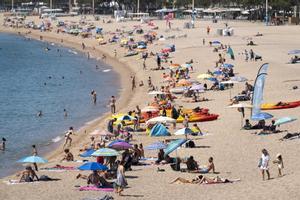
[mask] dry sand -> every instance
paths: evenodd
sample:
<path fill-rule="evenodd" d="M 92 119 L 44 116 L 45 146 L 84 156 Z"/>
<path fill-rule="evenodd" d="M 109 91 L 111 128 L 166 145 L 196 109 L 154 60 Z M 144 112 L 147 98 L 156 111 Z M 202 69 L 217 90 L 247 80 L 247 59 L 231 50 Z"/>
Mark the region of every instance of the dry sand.
<path fill-rule="evenodd" d="M 208 157 L 213 156 L 215 161 L 216 171 L 220 172 L 219 176 L 231 179 L 240 178 L 240 182 L 232 184 L 202 185 L 178 185 L 168 184 L 177 177 L 193 178 L 195 174 L 175 172 L 168 166 L 159 166 L 167 171 L 163 172 L 156 172 L 157 166 L 145 166 L 133 167 L 133 171 L 127 172 L 129 187 L 124 192 L 125 197 L 118 197 L 112 193 L 107 193 L 119 199 L 223 199 L 299 199 L 300 173 L 298 167 L 300 162 L 299 151 L 299 140 L 281 142 L 277 140 L 285 134 L 282 133 L 266 136 L 251 135 L 249 131 L 240 131 L 240 114 L 234 109 L 226 108 L 229 102 L 229 90 L 217 92 L 207 92 L 203 95 L 213 101 L 194 104 L 184 103 L 179 99 L 175 104 L 190 108 L 198 106 L 209 108 L 211 113 L 220 114 L 220 118 L 216 121 L 202 123 L 198 124 L 203 131 L 210 133 L 206 136 L 194 138 L 195 144 L 201 148 L 190 149 L 182 148 L 176 152 L 181 157 L 192 155 L 203 165 L 207 163 Z M 184 20 L 174 20 L 173 25 L 174 31 L 166 32 L 165 21 L 154 21 L 160 28 L 157 33 L 164 35 L 180 35 L 187 34 L 187 38 L 174 39 L 163 42 L 156 42 L 149 47 L 149 51 L 157 52 L 166 44 L 175 43 L 177 52 L 171 54 L 174 63 L 183 63 L 191 59 L 195 60 L 193 78 L 200 73 L 205 73 L 208 69 L 212 70 L 218 54 L 213 52 L 211 47 L 202 45 L 202 39 L 205 38 L 207 42 L 211 40 L 219 40 L 225 44 L 230 44 L 236 54 L 236 61 L 231 61 L 227 55 L 227 60 L 235 65 L 235 73 L 247 77 L 253 83 L 258 69 L 265 62 L 270 63 L 269 71 L 265 87 L 264 102 L 293 101 L 300 99 L 299 90 L 291 90 L 292 86 L 299 85 L 300 64 L 292 65 L 285 64 L 289 61 L 288 50 L 299 49 L 300 45 L 299 26 L 266 27 L 262 24 L 246 22 L 229 22 L 229 26 L 234 27 L 235 35 L 231 37 L 216 36 L 216 29 L 225 27 L 223 23 L 212 24 L 211 21 L 196 21 L 196 29 L 182 29 Z M 47 40 L 59 43 L 62 37 L 66 46 L 79 48 L 82 41 L 90 48 L 96 46 L 96 52 L 89 49 L 93 57 L 102 57 L 102 52 L 113 57 L 113 50 L 117 49 L 118 53 L 117 60 L 112 59 L 108 61 L 120 75 L 122 86 L 118 107 L 122 113 L 134 109 L 136 105 L 145 106 L 152 99 L 147 94 L 147 87 L 138 87 L 133 94 L 130 90 L 130 74 L 136 74 L 138 84 L 141 79 L 147 85 L 147 77 L 151 75 L 154 85 L 160 85 L 162 71 L 142 71 L 142 61 L 136 56 L 127 58 L 123 57 L 125 51 L 117 44 L 111 45 L 97 46 L 95 39 L 82 39 L 78 37 L 53 33 L 42 33 L 33 30 L 29 36 L 37 38 L 41 35 Z M 38 172 L 39 175 L 46 174 L 51 177 L 60 178 L 61 181 L 14 185 L 7 185 L 0 181 L 0 199 L 77 199 L 103 197 L 105 193 L 99 192 L 80 192 L 73 186 L 87 184 L 84 180 L 74 179 L 78 172 Z M 277 153 L 282 153 L 285 166 L 283 178 L 277 178 L 277 166 L 270 163 L 271 181 L 262 181 L 259 169 L 257 167 L 262 148 L 268 148 L 272 161 Z M 263 56 L 263 61 L 251 62 L 244 62 L 244 56 L 238 54 L 251 47 L 255 52 Z M 106 31 L 113 31 L 117 28 L 131 29 L 136 22 L 103 24 L 100 20 L 98 24 Z M 291 116 L 299 118 L 299 108 L 285 110 L 269 111 L 276 117 Z M 74 154 L 78 154 L 78 149 L 89 140 L 85 133 L 78 133 L 77 144 L 71 149 Z M 158 138 L 151 138 L 143 134 L 135 134 L 134 143 L 143 142 L 144 146 L 160 139 Z M 55 165 L 61 157 L 62 149 L 61 147 L 49 156 L 50 162 L 47 166 Z M 300 120 L 280 127 L 280 130 L 299 131 Z M 84 128 L 88 133 L 97 127 L 105 127 L 106 120 L 99 120 Z M 248 47 L 246 37 L 251 37 L 258 46 Z M 154 58 L 147 59 L 147 68 L 156 66 Z M 232 94 L 237 94 L 245 86 L 241 84 L 232 90 Z M 211 35 L 206 35 L 206 25 L 211 25 L 212 31 Z M 155 156 L 155 152 L 145 151 L 146 157 Z M 21 30 L 5 29 L 5 31 L 26 32 L 28 30 Z M 257 32 L 263 33 L 264 37 L 253 37 Z M 62 163 L 78 167 L 81 163 Z M 11 179 L 17 179 L 14 177 L 8 177 L 4 180 Z M 246 110 L 246 117 L 251 113 Z M 144 24 L 143 29 L 149 29 Z M 211 173 L 206 176 L 216 176 Z M 175 30 L 177 26 L 181 31 Z M 3 26 L 0 31 L 4 31 Z"/>

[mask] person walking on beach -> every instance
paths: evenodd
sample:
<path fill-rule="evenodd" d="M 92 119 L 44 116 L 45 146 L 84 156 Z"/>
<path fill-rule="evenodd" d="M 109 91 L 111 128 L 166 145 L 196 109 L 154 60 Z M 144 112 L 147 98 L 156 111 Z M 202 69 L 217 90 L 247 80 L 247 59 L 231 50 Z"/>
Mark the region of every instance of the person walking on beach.
<path fill-rule="evenodd" d="M 116 110 L 116 100 L 115 96 L 112 96 L 110 100 L 111 113 L 114 114 L 115 114 Z"/>
<path fill-rule="evenodd" d="M 150 75 L 148 78 L 148 87 L 151 88 L 152 86 L 152 81 Z"/>
<path fill-rule="evenodd" d="M 254 59 L 254 53 L 252 49 L 251 48 L 249 53 L 250 55 L 250 61 L 254 61 L 255 57 Z"/>
<path fill-rule="evenodd" d="M 37 156 L 38 155 L 36 147 L 36 145 L 32 145 L 32 156 Z M 36 163 L 33 163 L 35 170 L 38 171 L 38 168 Z"/>
<path fill-rule="evenodd" d="M 133 91 L 136 87 L 136 85 L 135 76 L 130 77 L 132 78 L 132 82 L 131 80 L 132 84 L 132 89 Z"/>
<path fill-rule="evenodd" d="M 205 38 L 203 38 L 202 43 L 203 41 L 203 46 L 205 46 L 205 41 L 206 43 Z"/>
<path fill-rule="evenodd" d="M 210 33 L 210 26 L 207 26 L 207 35 L 211 34 Z"/>
<path fill-rule="evenodd" d="M 249 56 L 247 50 L 245 48 L 245 61 L 248 62 L 249 58 Z"/>
<path fill-rule="evenodd" d="M 92 89 L 91 94 L 93 103 L 96 104 L 97 102 L 97 95 L 95 91 L 93 90 Z"/>
<path fill-rule="evenodd" d="M 284 167 L 283 162 L 282 155 L 281 154 L 277 154 L 276 158 L 277 159 L 272 162 L 275 164 L 277 164 L 278 170 L 278 177 L 281 177 L 282 175 L 282 171 Z"/>
<path fill-rule="evenodd" d="M 161 66 L 161 59 L 159 55 L 157 53 L 157 59 L 156 57 L 157 64 L 157 66 L 160 70 Z"/>
<path fill-rule="evenodd" d="M 68 143 L 70 147 L 72 143 L 72 140 L 71 135 L 74 134 L 73 129 L 73 127 L 70 127 L 68 131 L 66 132 L 65 137 L 65 142 L 63 146 L 63 150 Z"/>
<path fill-rule="evenodd" d="M 83 51 L 85 48 L 85 44 L 83 43 L 81 44 Z"/>
<path fill-rule="evenodd" d="M 267 174 L 268 180 L 270 180 L 269 165 L 270 156 L 267 150 L 265 149 L 262 150 L 262 155 L 259 162 L 259 166 L 261 170 L 262 174 L 262 179 L 265 180 L 265 171 Z"/>
<path fill-rule="evenodd" d="M 128 185 L 125 177 L 125 171 L 124 166 L 125 162 L 123 159 L 119 164 L 117 170 L 117 178 L 114 185 L 115 185 L 115 191 L 119 196 L 123 195 L 121 193 L 124 189 L 124 187 Z"/>
<path fill-rule="evenodd" d="M 117 51 L 118 50 L 114 49 L 114 57 L 117 57 Z"/>

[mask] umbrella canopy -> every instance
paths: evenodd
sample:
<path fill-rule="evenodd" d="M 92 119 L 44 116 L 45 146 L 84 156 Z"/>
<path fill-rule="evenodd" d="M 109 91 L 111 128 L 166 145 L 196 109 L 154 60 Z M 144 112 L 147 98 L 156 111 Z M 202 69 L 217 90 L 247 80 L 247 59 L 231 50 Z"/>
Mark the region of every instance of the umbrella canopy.
<path fill-rule="evenodd" d="M 181 67 L 184 68 L 192 68 L 192 65 L 190 64 L 184 63 L 186 64 L 182 64 Z"/>
<path fill-rule="evenodd" d="M 222 65 L 222 67 L 227 68 L 233 68 L 235 66 L 233 64 L 225 63 Z"/>
<path fill-rule="evenodd" d="M 95 151 L 94 149 L 90 149 L 88 150 L 78 156 L 82 157 L 91 157 L 92 155 Z"/>
<path fill-rule="evenodd" d="M 146 107 L 142 109 L 141 108 L 141 112 L 157 112 L 160 110 L 156 107 L 152 106 L 148 106 Z"/>
<path fill-rule="evenodd" d="M 204 85 L 199 84 L 193 85 L 192 86 L 192 87 L 188 89 L 191 90 L 202 90 L 202 92 L 205 88 L 202 86 Z"/>
<path fill-rule="evenodd" d="M 168 117 L 158 116 L 160 117 L 156 117 L 151 119 L 146 122 L 147 124 L 151 123 L 149 124 L 160 123 L 176 123 L 176 120 L 172 118 Z"/>
<path fill-rule="evenodd" d="M 178 130 L 173 134 L 176 135 L 184 135 L 191 134 L 194 132 L 189 128 L 183 128 Z"/>
<path fill-rule="evenodd" d="M 228 80 L 229 81 L 224 81 L 220 83 L 222 84 L 233 84 L 240 83 L 238 81 Z"/>
<path fill-rule="evenodd" d="M 217 82 L 218 81 L 217 78 L 213 77 L 206 79 L 213 82 Z"/>
<path fill-rule="evenodd" d="M 213 76 L 209 74 L 201 74 L 196 77 L 199 79 L 206 79 L 214 77 Z"/>
<path fill-rule="evenodd" d="M 292 122 L 298 119 L 290 117 L 289 117 L 283 117 L 277 120 L 276 121 L 274 125 L 278 126 L 284 124 Z"/>
<path fill-rule="evenodd" d="M 217 70 L 219 71 L 214 71 L 213 74 L 216 75 L 220 75 L 224 72 Z"/>
<path fill-rule="evenodd" d="M 108 167 L 99 163 L 95 162 L 88 162 L 84 164 L 77 168 L 80 170 L 99 170 L 103 171 L 108 170 Z"/>
<path fill-rule="evenodd" d="M 287 53 L 290 55 L 300 54 L 300 50 L 292 50 Z"/>
<path fill-rule="evenodd" d="M 45 159 L 41 157 L 37 156 L 28 156 L 30 157 L 26 157 L 19 160 L 16 162 L 27 163 L 45 163 L 49 162 Z"/>
<path fill-rule="evenodd" d="M 229 80 L 240 82 L 244 82 L 248 81 L 248 79 L 244 77 L 240 76 L 236 76 L 234 77 L 233 77 Z"/>
<path fill-rule="evenodd" d="M 120 155 L 119 152 L 116 151 L 116 150 L 108 148 L 102 148 L 98 150 L 93 153 L 92 156 L 101 156 L 105 157 L 116 156 Z"/>
<path fill-rule="evenodd" d="M 218 46 L 221 45 L 221 42 L 219 41 L 214 40 L 216 41 L 212 41 L 212 45 L 214 46 Z"/>
<path fill-rule="evenodd" d="M 128 120 L 129 121 L 135 120 L 135 118 L 131 116 L 127 115 L 123 115 L 123 116 L 117 118 L 118 121 Z"/>
<path fill-rule="evenodd" d="M 252 120 L 256 120 L 256 121 L 269 119 L 273 118 L 273 115 L 272 115 L 268 113 L 260 112 L 262 113 L 259 113 L 255 115 L 254 114 L 251 118 Z"/>
<path fill-rule="evenodd" d="M 179 147 L 186 142 L 188 141 L 185 139 L 179 139 L 174 141 L 173 141 L 169 144 L 165 150 L 164 156 L 166 156 L 171 153 Z"/>
<path fill-rule="evenodd" d="M 132 144 L 131 146 L 129 143 L 121 141 L 122 142 L 117 142 L 113 143 L 110 147 L 114 149 L 120 150 L 124 150 L 132 148 Z"/>
<path fill-rule="evenodd" d="M 147 94 L 152 95 L 158 95 L 165 94 L 165 92 L 159 91 L 152 91 Z"/>
<path fill-rule="evenodd" d="M 236 104 L 229 106 L 227 107 L 229 108 L 252 108 L 253 106 L 249 104 L 238 103 L 240 104 Z"/>
<path fill-rule="evenodd" d="M 158 141 L 160 142 L 156 142 L 149 145 L 144 148 L 147 150 L 155 150 L 164 149 L 168 146 L 162 142 Z"/>

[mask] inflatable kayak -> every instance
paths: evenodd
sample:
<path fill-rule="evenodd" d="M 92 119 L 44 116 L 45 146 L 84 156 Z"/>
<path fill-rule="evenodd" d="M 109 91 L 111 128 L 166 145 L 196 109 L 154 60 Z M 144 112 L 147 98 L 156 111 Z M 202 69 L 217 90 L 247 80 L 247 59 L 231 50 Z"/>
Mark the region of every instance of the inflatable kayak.
<path fill-rule="evenodd" d="M 296 101 L 292 102 L 286 102 L 270 103 L 266 103 L 261 105 L 261 109 L 264 110 L 282 109 L 286 109 L 293 108 L 300 106 L 300 101 Z"/>

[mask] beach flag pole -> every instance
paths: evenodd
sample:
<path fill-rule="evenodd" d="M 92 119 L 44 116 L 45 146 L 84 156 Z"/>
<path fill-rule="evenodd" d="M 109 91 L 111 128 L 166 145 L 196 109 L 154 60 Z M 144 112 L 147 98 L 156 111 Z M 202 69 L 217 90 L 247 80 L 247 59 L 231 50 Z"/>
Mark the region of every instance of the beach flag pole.
<path fill-rule="evenodd" d="M 137 0 L 137 13 L 139 13 L 140 4 L 140 0 Z"/>
<path fill-rule="evenodd" d="M 266 0 L 266 13 L 265 18 L 266 22 L 266 26 L 268 26 L 269 19 L 268 18 L 268 0 Z"/>
<path fill-rule="evenodd" d="M 12 0 L 11 7 L 12 7 L 11 9 L 13 12 L 14 6 L 14 0 Z"/>

